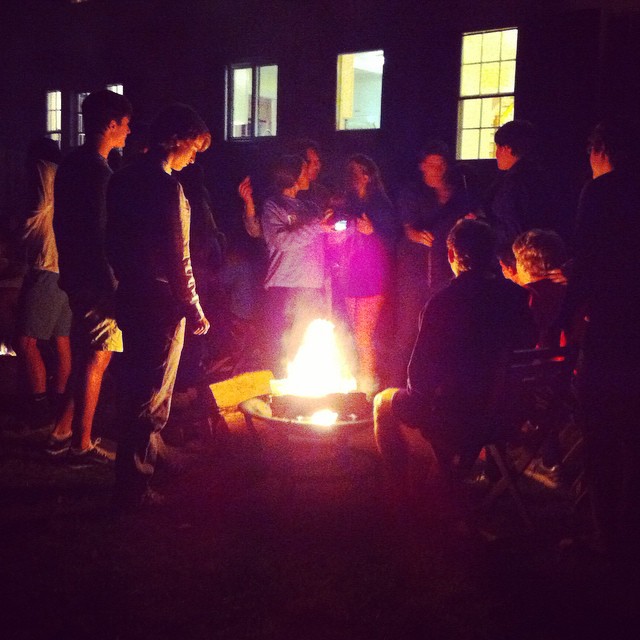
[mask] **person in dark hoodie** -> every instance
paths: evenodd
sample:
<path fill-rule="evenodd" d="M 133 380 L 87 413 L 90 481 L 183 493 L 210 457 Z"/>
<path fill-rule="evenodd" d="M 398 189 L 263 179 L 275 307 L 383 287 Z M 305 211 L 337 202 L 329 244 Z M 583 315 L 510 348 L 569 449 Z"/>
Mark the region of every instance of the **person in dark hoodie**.
<path fill-rule="evenodd" d="M 168 420 L 173 390 L 185 332 L 185 318 L 193 334 L 202 335 L 208 332 L 209 323 L 202 310 L 196 290 L 191 263 L 189 241 L 190 209 L 179 181 L 171 174 L 194 162 L 197 153 L 207 150 L 211 140 L 207 126 L 193 109 L 185 105 L 177 104 L 166 108 L 153 121 L 149 130 L 149 149 L 145 158 L 116 174 L 110 184 L 107 196 L 108 217 L 107 234 L 108 255 L 119 283 L 116 306 L 116 317 L 123 331 L 124 354 L 119 383 L 122 406 L 122 429 L 118 442 L 114 507 L 125 508 L 160 502 L 161 498 L 150 486 L 157 457 L 161 454 L 163 445 L 160 432 Z"/>

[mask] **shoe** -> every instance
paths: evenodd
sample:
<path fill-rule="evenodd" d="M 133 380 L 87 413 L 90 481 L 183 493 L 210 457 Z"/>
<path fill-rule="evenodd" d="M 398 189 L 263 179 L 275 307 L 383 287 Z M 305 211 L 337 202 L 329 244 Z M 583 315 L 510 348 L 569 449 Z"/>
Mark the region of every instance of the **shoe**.
<path fill-rule="evenodd" d="M 99 446 L 100 438 L 92 442 L 90 447 L 83 450 L 72 447 L 68 449 L 67 460 L 70 466 L 74 468 L 81 468 L 93 466 L 104 466 L 113 465 L 115 458 L 115 454 L 106 450 Z"/>
<path fill-rule="evenodd" d="M 72 435 L 71 434 L 63 438 L 59 438 L 51 434 L 48 439 L 45 450 L 46 453 L 51 456 L 59 456 L 68 453 L 71 446 Z"/>
<path fill-rule="evenodd" d="M 538 458 L 538 459 L 533 460 L 524 472 L 525 475 L 545 486 L 550 489 L 557 489 L 560 484 L 560 465 L 554 465 L 551 467 L 547 467 L 543 464 L 542 459 Z"/>

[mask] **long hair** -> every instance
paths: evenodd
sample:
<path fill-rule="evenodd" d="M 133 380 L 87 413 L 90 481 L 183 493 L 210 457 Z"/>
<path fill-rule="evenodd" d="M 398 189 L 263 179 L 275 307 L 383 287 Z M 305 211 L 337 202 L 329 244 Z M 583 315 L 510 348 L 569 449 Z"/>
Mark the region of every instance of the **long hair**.
<path fill-rule="evenodd" d="M 386 192 L 379 168 L 375 162 L 368 156 L 364 154 L 354 154 L 348 158 L 348 163 L 355 163 L 362 167 L 365 173 L 370 179 L 367 191 L 367 197 L 369 198 L 377 193 L 387 198 Z"/>

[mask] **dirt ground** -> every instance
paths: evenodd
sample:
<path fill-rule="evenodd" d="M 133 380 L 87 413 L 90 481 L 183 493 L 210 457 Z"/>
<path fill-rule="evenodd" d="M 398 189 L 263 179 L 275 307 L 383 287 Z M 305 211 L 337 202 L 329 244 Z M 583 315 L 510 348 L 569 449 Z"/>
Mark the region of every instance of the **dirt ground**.
<path fill-rule="evenodd" d="M 588 518 L 574 509 L 566 492 L 522 487 L 536 527 L 526 531 L 508 498 L 486 513 L 470 514 L 481 489 L 472 488 L 460 498 L 437 480 L 427 446 L 417 436 L 412 439 L 416 472 L 412 495 L 398 496 L 386 482 L 369 427 L 354 433 L 346 450 L 325 439 L 310 439 L 294 434 L 285 450 L 282 436 L 266 425 L 257 425 L 257 437 L 248 430 L 242 415 L 232 408 L 224 409 L 229 432 L 198 442 L 204 430 L 203 415 L 190 393 L 179 395 L 165 436 L 188 460 L 181 472 L 159 469 L 156 485 L 167 497 L 165 506 L 114 519 L 108 507 L 113 476 L 110 469 L 70 470 L 64 463 L 48 460 L 41 449 L 46 434 L 12 435 L 11 397 L 5 395 L 0 437 L 0 478 L 2 638 L 12 639 L 104 638 L 115 639 L 376 639 L 421 638 L 468 640 L 636 637 L 639 591 L 635 573 L 569 541 L 588 531 Z M 99 418 L 103 436 L 110 442 L 118 426 L 107 385 Z"/>

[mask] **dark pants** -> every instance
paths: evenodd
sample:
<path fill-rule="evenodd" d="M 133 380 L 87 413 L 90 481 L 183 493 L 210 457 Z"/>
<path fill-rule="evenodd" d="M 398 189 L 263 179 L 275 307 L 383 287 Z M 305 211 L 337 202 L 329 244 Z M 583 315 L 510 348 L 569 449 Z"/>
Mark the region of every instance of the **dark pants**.
<path fill-rule="evenodd" d="M 123 314 L 119 317 L 123 330 L 124 346 L 123 359 L 119 380 L 119 396 L 121 404 L 121 432 L 119 437 L 116 461 L 116 499 L 137 500 L 146 490 L 153 474 L 158 451 L 154 445 L 154 434 L 158 434 L 166 424 L 169 416 L 172 395 L 184 339 L 185 318 L 167 317 L 166 310 L 146 309 L 145 320 Z"/>

